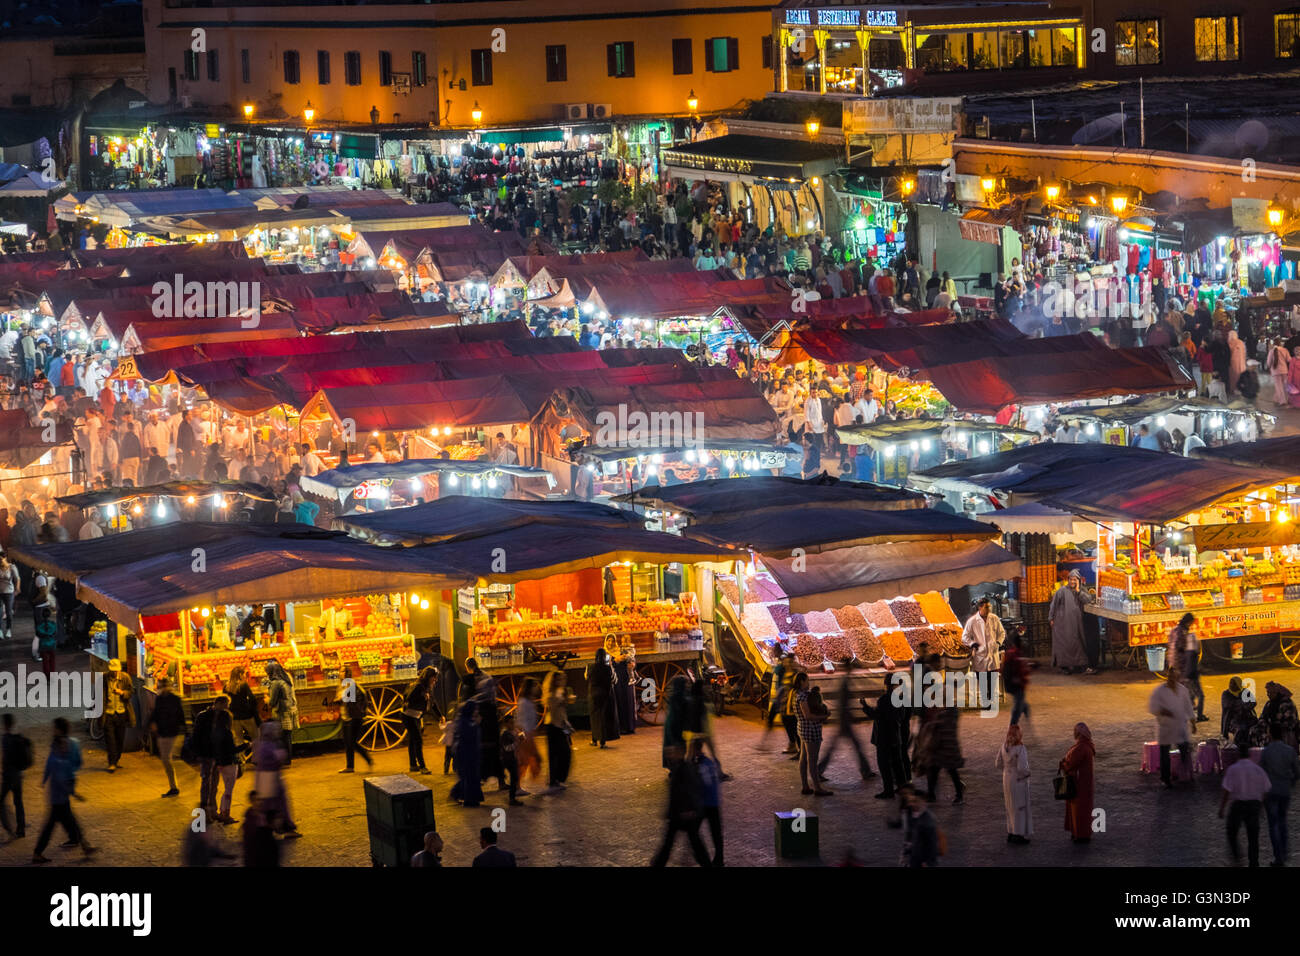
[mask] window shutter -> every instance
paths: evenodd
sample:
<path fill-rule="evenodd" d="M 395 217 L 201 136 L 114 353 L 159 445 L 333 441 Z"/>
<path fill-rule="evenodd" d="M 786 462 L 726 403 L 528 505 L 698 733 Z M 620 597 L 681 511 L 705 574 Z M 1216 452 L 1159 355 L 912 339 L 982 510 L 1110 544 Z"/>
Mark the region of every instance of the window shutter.
<path fill-rule="evenodd" d="M 625 50 L 625 67 L 627 76 L 635 76 L 634 45 L 631 41 L 624 44 Z"/>
<path fill-rule="evenodd" d="M 607 45 L 607 57 L 608 75 L 612 77 L 618 75 L 617 65 L 616 48 L 614 44 Z"/>
<path fill-rule="evenodd" d="M 705 54 L 705 68 L 706 72 L 715 72 L 714 39 L 706 39 L 704 44 Z"/>
<path fill-rule="evenodd" d="M 727 70 L 738 70 L 738 53 L 739 43 L 738 38 L 730 37 L 726 39 L 727 51 Z"/>

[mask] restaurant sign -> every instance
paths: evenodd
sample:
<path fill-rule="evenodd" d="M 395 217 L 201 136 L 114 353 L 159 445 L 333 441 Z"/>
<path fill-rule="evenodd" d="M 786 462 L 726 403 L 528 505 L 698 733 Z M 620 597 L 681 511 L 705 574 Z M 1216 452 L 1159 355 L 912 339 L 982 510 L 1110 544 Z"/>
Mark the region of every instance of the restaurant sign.
<path fill-rule="evenodd" d="M 865 27 L 898 27 L 900 22 L 898 11 L 893 9 L 868 9 L 836 7 L 812 9 L 808 8 L 793 8 L 785 10 L 785 21 L 787 25 L 860 28 Z"/>
<path fill-rule="evenodd" d="M 859 99 L 843 103 L 843 129 L 856 135 L 907 133 L 939 133 L 954 132 L 960 114 L 961 98 L 901 98 Z"/>
<path fill-rule="evenodd" d="M 1295 522 L 1254 522 L 1199 525 L 1193 527 L 1194 541 L 1198 550 L 1226 550 L 1247 548 L 1276 547 L 1300 543 L 1300 529 Z"/>
<path fill-rule="evenodd" d="M 720 172 L 740 174 L 754 174 L 756 165 L 753 161 L 739 158 L 723 157 L 716 157 L 676 151 L 664 151 L 663 156 L 664 164 L 683 168 L 700 170 L 710 172 Z"/>

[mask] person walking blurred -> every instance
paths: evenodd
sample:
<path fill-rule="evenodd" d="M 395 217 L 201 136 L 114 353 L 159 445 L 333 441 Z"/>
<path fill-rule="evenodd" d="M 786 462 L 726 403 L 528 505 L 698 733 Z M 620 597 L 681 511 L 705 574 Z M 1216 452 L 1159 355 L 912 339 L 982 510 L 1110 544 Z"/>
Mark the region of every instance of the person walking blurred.
<path fill-rule="evenodd" d="M 81 749 L 77 740 L 69 736 L 68 720 L 60 717 L 53 720 L 54 734 L 44 770 L 42 785 L 46 786 L 50 810 L 34 849 L 32 863 L 39 864 L 51 862 L 43 854 L 57 825 L 62 825 L 67 835 L 69 844 L 80 846 L 85 856 L 90 857 L 98 849 L 89 843 L 72 811 L 71 802 L 73 797 L 81 798 L 76 793 L 77 773 L 82 765 Z"/>
<path fill-rule="evenodd" d="M 1225 771 L 1222 784 L 1222 795 L 1218 814 L 1221 819 L 1227 816 L 1227 836 L 1230 852 L 1235 863 L 1240 860 L 1239 831 L 1244 823 L 1247 836 L 1248 865 L 1256 868 L 1259 864 L 1259 818 L 1264 799 L 1271 792 L 1272 782 L 1268 773 L 1260 766 L 1247 758 L 1235 762 Z"/>
<path fill-rule="evenodd" d="M 547 675 L 543 685 L 543 699 L 545 703 L 545 729 L 548 748 L 547 754 L 549 785 L 552 791 L 564 789 L 569 774 L 572 756 L 570 738 L 573 730 L 567 716 L 570 699 L 566 676 L 563 671 L 555 671 Z"/>
<path fill-rule="evenodd" d="M 1029 782 L 1030 774 L 1027 751 L 1023 741 L 1020 727 L 1014 723 L 1009 726 L 1006 736 L 995 761 L 995 766 L 1002 771 L 1002 785 L 1007 824 L 1007 838 L 1009 843 L 1028 844 L 1033 832 Z"/>
<path fill-rule="evenodd" d="M 229 710 L 229 698 L 223 694 L 218 696 L 214 704 L 214 713 L 212 729 L 213 737 L 213 757 L 217 773 L 222 783 L 222 793 L 218 812 L 215 817 L 217 821 L 226 824 L 236 823 L 230 813 L 232 806 L 234 785 L 239 774 L 239 763 L 233 731 L 233 723 Z"/>
<path fill-rule="evenodd" d="M 169 797 L 179 795 L 172 755 L 178 753 L 184 739 L 186 723 L 181 699 L 172 691 L 170 679 L 164 677 L 157 681 L 157 696 L 150 719 L 149 726 L 155 736 L 157 751 L 170 787 L 162 796 Z"/>
<path fill-rule="evenodd" d="M 540 774 L 541 763 L 536 741 L 536 736 L 540 723 L 539 702 L 541 685 L 535 678 L 529 677 L 524 680 L 518 700 L 517 711 L 517 724 L 520 734 L 517 756 L 521 786 L 528 779 L 536 778 Z"/>
<path fill-rule="evenodd" d="M 437 709 L 433 699 L 432 691 L 437 675 L 436 668 L 427 665 L 418 675 L 416 680 L 407 688 L 403 702 L 402 719 L 405 728 L 409 767 L 407 772 L 427 775 L 432 772 L 426 766 L 423 750 L 423 716 L 432 709 Z"/>
<path fill-rule="evenodd" d="M 591 728 L 591 745 L 605 749 L 608 741 L 619 739 L 613 691 L 614 687 L 614 672 L 605 646 L 596 649 L 594 662 L 587 668 L 585 676 L 588 681 L 589 709 Z"/>
<path fill-rule="evenodd" d="M 339 705 L 345 749 L 345 767 L 339 773 L 348 773 L 355 772 L 355 755 L 359 753 L 368 767 L 373 767 L 374 762 L 369 753 L 361 744 L 361 738 L 364 731 L 364 722 L 366 705 L 355 681 L 348 676 L 341 679 L 338 696 L 333 703 Z"/>
<path fill-rule="evenodd" d="M 1062 775 L 1074 778 L 1074 796 L 1065 801 L 1065 829 L 1070 832 L 1074 843 L 1090 843 L 1094 796 L 1094 772 L 1095 750 L 1090 730 L 1086 723 L 1078 722 L 1074 729 L 1074 743 L 1060 763 L 1059 768 Z"/>
<path fill-rule="evenodd" d="M 1196 719 L 1188 689 L 1179 681 L 1179 671 L 1171 668 L 1167 673 L 1165 682 L 1154 689 L 1149 698 L 1148 711 L 1157 718 L 1157 739 L 1160 746 L 1160 771 L 1161 779 L 1167 789 L 1172 787 L 1170 747 L 1175 745 L 1179 749 L 1184 771 L 1190 773 L 1191 763 L 1190 727 Z"/>
<path fill-rule="evenodd" d="M 661 845 L 651 862 L 651 867 L 663 867 L 668 863 L 678 833 L 685 833 L 697 862 L 702 867 L 711 867 L 711 861 L 699 832 L 703 820 L 702 807 L 702 790 L 697 762 L 688 758 L 685 749 L 678 744 L 665 748 L 665 761 L 669 766 L 669 801 L 666 815 L 667 824 Z"/>
<path fill-rule="evenodd" d="M 26 736 L 14 732 L 14 719 L 11 713 L 6 712 L 3 716 L 3 735 L 0 739 L 0 825 L 12 838 L 21 838 L 25 836 L 26 819 L 23 798 L 23 774 L 34 763 L 32 743 Z M 4 798 L 13 795 L 14 819 L 11 824 Z"/>
<path fill-rule="evenodd" d="M 851 690 L 852 674 L 856 667 L 856 661 L 851 658 L 842 663 L 843 671 L 837 694 L 837 730 L 819 760 L 818 769 L 819 777 L 823 776 L 838 746 L 844 741 L 857 757 L 857 765 L 860 776 L 865 780 L 875 776 L 865 752 L 852 727 L 851 710 Z"/>
<path fill-rule="evenodd" d="M 1270 841 L 1273 852 L 1272 866 L 1282 866 L 1286 864 L 1288 853 L 1288 839 L 1287 816 L 1292 788 L 1300 777 L 1300 759 L 1297 755 L 1297 750 L 1285 741 L 1282 727 L 1270 728 L 1271 740 L 1261 753 L 1260 765 L 1269 776 L 1271 786 L 1264 798 Z"/>
<path fill-rule="evenodd" d="M 888 682 L 873 707 L 862 697 L 859 702 L 866 716 L 873 721 L 870 741 L 876 750 L 877 762 L 882 780 L 883 790 L 875 795 L 877 799 L 891 799 L 911 778 L 911 770 L 908 758 L 910 711 L 905 707 L 899 706 L 894 699 L 894 686 Z"/>
<path fill-rule="evenodd" d="M 256 768 L 254 789 L 261 802 L 261 807 L 275 830 L 289 837 L 297 837 L 301 835 L 292 817 L 288 796 L 281 773 L 282 768 L 288 765 L 288 755 L 283 745 L 283 733 L 276 720 L 267 720 L 259 728 L 259 739 L 253 750 L 252 760 Z"/>
<path fill-rule="evenodd" d="M 482 756 L 480 702 L 475 698 L 461 703 L 457 711 L 455 735 L 456 747 L 455 767 L 459 780 L 452 788 L 450 796 L 467 808 L 478 807 L 482 802 L 484 797 L 482 788 L 481 763 Z"/>

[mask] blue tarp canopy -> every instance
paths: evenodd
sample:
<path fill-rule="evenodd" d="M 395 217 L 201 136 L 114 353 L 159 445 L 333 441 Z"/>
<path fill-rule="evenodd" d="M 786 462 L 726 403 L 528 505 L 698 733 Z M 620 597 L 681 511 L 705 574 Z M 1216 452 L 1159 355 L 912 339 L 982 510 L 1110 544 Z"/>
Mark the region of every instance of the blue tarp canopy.
<path fill-rule="evenodd" d="M 824 474 L 812 479 L 766 476 L 751 476 L 740 479 L 710 479 L 666 487 L 648 485 L 637 491 L 612 498 L 617 502 L 688 515 L 694 524 L 717 520 L 727 521 L 734 517 L 770 510 L 785 511 L 810 507 L 879 510 L 924 508 L 925 495 L 904 489 L 842 480 Z"/>
<path fill-rule="evenodd" d="M 364 515 L 336 518 L 332 527 L 377 544 L 412 546 L 480 536 L 532 524 L 580 526 L 586 528 L 602 527 L 620 529 L 643 527 L 642 520 L 636 515 L 603 505 L 574 501 L 541 501 L 480 498 L 451 495 L 421 505 Z"/>
<path fill-rule="evenodd" d="M 858 546 L 902 541 L 983 540 L 999 537 L 999 532 L 988 525 L 960 516 L 930 509 L 876 511 L 814 506 L 804 506 L 770 511 L 749 512 L 690 526 L 683 533 L 693 539 L 717 545 L 746 547 L 767 557 L 775 555 L 785 556 L 798 549 L 807 554 Z"/>
<path fill-rule="evenodd" d="M 292 525 L 174 524 L 82 542 L 12 550 L 15 559 L 76 581 L 78 598 L 96 606 L 113 620 L 134 630 L 140 617 L 175 612 L 191 606 L 297 601 L 323 597 L 343 597 L 413 588 L 456 589 L 474 582 L 465 571 L 444 565 L 432 551 L 414 553 L 375 548 L 343 535 Z"/>
<path fill-rule="evenodd" d="M 1285 472 L 1180 456 L 1131 447 L 1102 444 L 1041 443 L 991 455 L 949 463 L 910 475 L 909 482 L 923 488 L 943 488 L 1012 495 L 1012 504 L 1033 500 L 1087 518 L 1160 523 L 1175 520 L 1218 501 L 1286 482 L 1290 475 Z"/>
<path fill-rule="evenodd" d="M 498 473 L 525 479 L 545 479 L 551 488 L 555 483 L 554 476 L 547 470 L 523 466 L 499 464 L 490 461 L 437 459 L 412 459 L 391 463 L 366 463 L 327 470 L 311 477 L 303 476 L 300 480 L 300 485 L 304 491 L 324 497 L 343 501 L 353 489 L 366 482 L 417 479 L 433 473 L 450 472 L 456 474 L 486 476 Z"/>
<path fill-rule="evenodd" d="M 1251 468 L 1262 467 L 1281 472 L 1293 477 L 1300 476 L 1300 435 L 1258 440 L 1254 442 L 1240 442 L 1211 447 L 1193 449 L 1192 457 L 1229 463 Z"/>

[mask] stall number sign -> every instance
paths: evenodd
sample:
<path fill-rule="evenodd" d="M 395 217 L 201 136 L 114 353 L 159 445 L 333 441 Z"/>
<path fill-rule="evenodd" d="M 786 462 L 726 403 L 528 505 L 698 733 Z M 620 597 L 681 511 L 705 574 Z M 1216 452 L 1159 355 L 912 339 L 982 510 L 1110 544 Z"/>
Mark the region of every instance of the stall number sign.
<path fill-rule="evenodd" d="M 765 469 L 772 468 L 784 468 L 786 463 L 787 455 L 783 452 L 771 452 L 765 451 L 759 453 L 759 459 L 760 467 Z"/>
<path fill-rule="evenodd" d="M 136 359 L 132 356 L 121 356 L 117 367 L 109 377 L 111 380 L 130 380 L 142 378 L 137 366 Z"/>
<path fill-rule="evenodd" d="M 1292 604 L 1278 606 L 1260 605 L 1227 609 L 1217 613 L 1193 612 L 1196 617 L 1195 631 L 1202 640 L 1276 633 L 1296 628 L 1300 621 L 1300 608 Z M 1129 643 L 1132 647 L 1166 644 L 1168 640 L 1168 633 L 1184 612 L 1172 612 L 1167 620 L 1129 625 Z"/>

